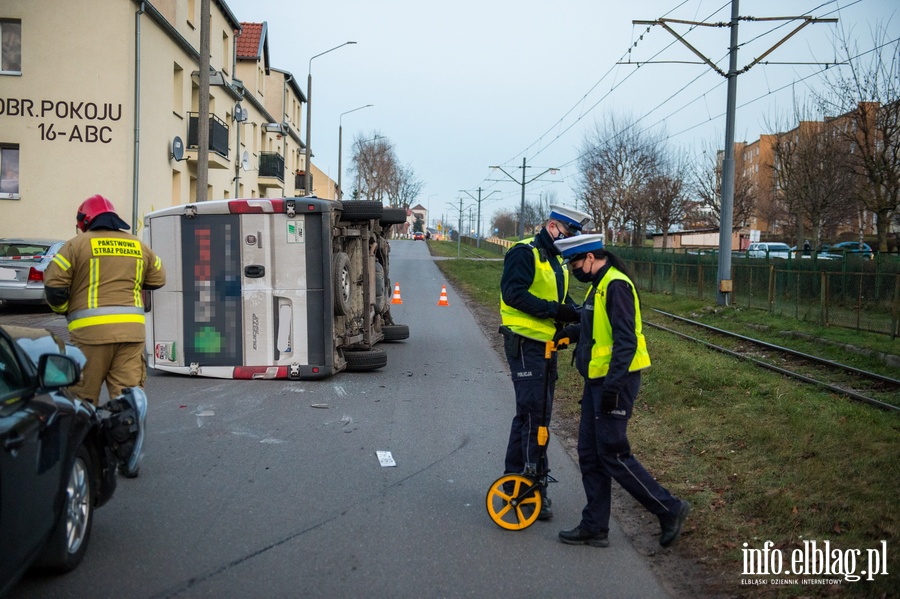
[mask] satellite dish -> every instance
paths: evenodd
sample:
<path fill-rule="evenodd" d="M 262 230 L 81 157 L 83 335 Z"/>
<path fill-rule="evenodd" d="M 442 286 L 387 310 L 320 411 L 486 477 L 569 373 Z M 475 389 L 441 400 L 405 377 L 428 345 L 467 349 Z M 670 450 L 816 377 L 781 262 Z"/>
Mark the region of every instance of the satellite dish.
<path fill-rule="evenodd" d="M 249 153 L 245 150 L 242 155 L 241 166 L 242 170 L 246 171 L 250 170 L 250 164 Z"/>
<path fill-rule="evenodd" d="M 184 143 L 180 137 L 176 136 L 173 140 L 171 146 L 170 158 L 173 158 L 177 161 L 181 161 L 184 156 Z"/>
<path fill-rule="evenodd" d="M 246 121 L 247 117 L 247 113 L 245 109 L 244 110 L 239 101 L 234 108 L 234 119 L 238 122 L 242 122 Z"/>

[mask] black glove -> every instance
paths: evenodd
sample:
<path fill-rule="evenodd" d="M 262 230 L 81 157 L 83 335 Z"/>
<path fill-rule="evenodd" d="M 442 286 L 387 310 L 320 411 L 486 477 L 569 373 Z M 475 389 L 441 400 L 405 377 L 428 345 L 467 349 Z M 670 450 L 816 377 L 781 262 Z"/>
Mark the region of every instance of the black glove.
<path fill-rule="evenodd" d="M 555 319 L 560 322 L 578 322 L 580 319 L 580 314 L 578 310 L 569 304 L 561 303 L 558 306 L 557 313 Z"/>
<path fill-rule="evenodd" d="M 618 392 L 610 391 L 603 390 L 601 397 L 601 402 L 600 409 L 603 414 L 609 414 L 618 408 Z"/>
<path fill-rule="evenodd" d="M 560 350 L 565 349 L 570 344 L 574 344 L 578 342 L 580 334 L 580 324 L 569 324 L 555 334 L 553 340 L 557 345 L 557 349 Z M 568 343 L 558 343 L 564 339 L 568 339 Z"/>

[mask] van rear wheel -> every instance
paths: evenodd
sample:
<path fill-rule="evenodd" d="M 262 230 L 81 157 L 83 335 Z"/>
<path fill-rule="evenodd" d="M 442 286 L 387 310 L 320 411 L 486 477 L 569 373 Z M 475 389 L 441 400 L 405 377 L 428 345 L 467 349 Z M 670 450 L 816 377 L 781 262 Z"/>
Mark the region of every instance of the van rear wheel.
<path fill-rule="evenodd" d="M 384 325 L 382 328 L 382 332 L 384 336 L 384 341 L 387 342 L 404 340 L 409 338 L 409 330 L 408 325 L 398 324 L 396 325 Z"/>
<path fill-rule="evenodd" d="M 343 316 L 350 313 L 351 293 L 351 281 L 350 260 L 348 255 L 343 252 L 338 252 L 333 255 L 332 278 L 334 287 L 333 291 L 334 299 L 334 311 L 336 316 Z"/>
<path fill-rule="evenodd" d="M 347 366 L 347 370 L 353 372 L 358 372 L 374 370 L 383 367 L 387 364 L 387 355 L 383 350 L 376 348 L 368 350 L 345 350 L 343 353 Z"/>

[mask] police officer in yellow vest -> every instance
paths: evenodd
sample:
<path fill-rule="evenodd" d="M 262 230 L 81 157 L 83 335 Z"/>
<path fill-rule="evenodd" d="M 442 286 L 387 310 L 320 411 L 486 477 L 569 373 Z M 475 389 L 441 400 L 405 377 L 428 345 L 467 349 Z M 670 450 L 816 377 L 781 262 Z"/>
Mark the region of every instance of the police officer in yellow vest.
<path fill-rule="evenodd" d="M 45 298 L 53 311 L 66 315 L 71 341 L 82 350 L 87 359 L 80 382 L 71 389 L 78 396 L 99 405 L 101 386 L 105 380 L 110 399 L 117 397 L 124 388 L 143 386 L 146 377 L 144 307 L 141 290 L 161 288 L 165 282 L 165 270 L 159 257 L 139 239 L 123 230 L 131 228 L 117 215 L 114 205 L 103 196 L 95 195 L 83 202 L 77 212 L 77 235 L 64 244 L 44 273 Z"/>
<path fill-rule="evenodd" d="M 548 391 L 546 416 L 549 420 L 557 375 L 557 360 L 555 352 L 549 364 L 544 357 L 545 342 L 552 339 L 563 323 L 576 322 L 579 317 L 575 304 L 568 295 L 568 273 L 553 242 L 577 235 L 590 220 L 589 214 L 561 206 L 551 206 L 550 218 L 535 237 L 521 240 L 506 252 L 501 283 L 500 309 L 505 349 L 516 396 L 516 412 L 512 422 L 505 461 L 505 473 L 536 472 L 540 449 L 537 442 L 537 428 L 543 424 L 545 376 Z M 549 498 L 545 496 L 539 519 L 546 520 L 552 518 Z M 544 470 L 548 466 L 544 457 Z"/>
<path fill-rule="evenodd" d="M 669 546 L 678 537 L 690 507 L 689 503 L 674 496 L 654 479 L 633 455 L 627 436 L 627 426 L 641 382 L 641 371 L 651 365 L 643 333 L 639 298 L 622 261 L 604 248 L 602 235 L 584 235 L 580 237 L 556 241 L 555 245 L 578 280 L 591 285 L 582 306 L 580 323 L 566 326 L 557 336 L 557 340 L 566 337 L 577 344 L 574 363 L 585 381 L 582 399 L 578 446 L 579 461 L 587 502 L 582 512 L 581 522 L 574 529 L 561 531 L 558 536 L 563 543 L 607 547 L 611 502 L 611 479 L 615 480 L 649 511 L 657 516 L 661 525 L 660 545 Z"/>

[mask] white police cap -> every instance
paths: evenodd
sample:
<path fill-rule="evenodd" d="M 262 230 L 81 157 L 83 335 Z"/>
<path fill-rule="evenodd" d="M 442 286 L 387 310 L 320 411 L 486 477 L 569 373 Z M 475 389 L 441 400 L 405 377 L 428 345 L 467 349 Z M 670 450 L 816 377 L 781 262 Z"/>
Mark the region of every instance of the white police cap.
<path fill-rule="evenodd" d="M 586 253 L 604 248 L 603 239 L 603 234 L 587 234 L 583 235 L 579 235 L 555 241 L 554 244 L 557 249 L 565 261 L 570 261 L 575 258 Z"/>
<path fill-rule="evenodd" d="M 550 205 L 551 212 L 548 218 L 561 222 L 577 233 L 579 233 L 590 224 L 592 224 L 592 220 L 589 214 L 578 210 L 557 205 Z"/>

